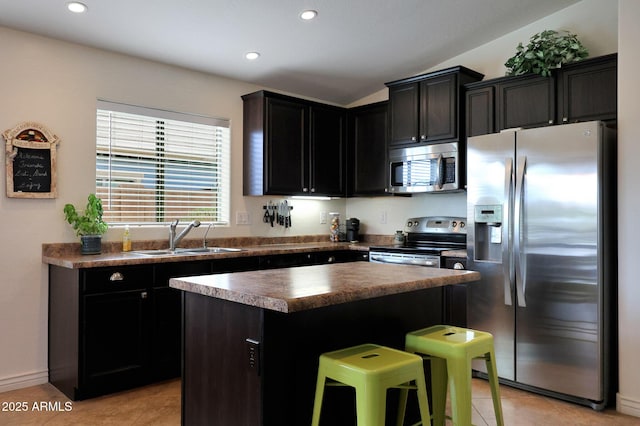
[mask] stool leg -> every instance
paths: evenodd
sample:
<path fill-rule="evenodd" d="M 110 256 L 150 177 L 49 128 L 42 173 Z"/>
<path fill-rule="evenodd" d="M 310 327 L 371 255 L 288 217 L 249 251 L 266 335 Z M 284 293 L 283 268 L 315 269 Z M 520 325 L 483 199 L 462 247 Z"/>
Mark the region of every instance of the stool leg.
<path fill-rule="evenodd" d="M 424 376 L 424 372 L 421 372 L 416 380 L 417 392 L 417 396 L 418 400 L 421 419 L 423 426 L 430 426 L 430 416 L 426 383 Z"/>
<path fill-rule="evenodd" d="M 435 357 L 430 357 L 431 365 L 432 402 L 433 418 L 433 422 L 434 426 L 443 426 L 445 423 L 446 397 L 447 393 L 447 360 Z"/>
<path fill-rule="evenodd" d="M 385 426 L 386 404 L 386 388 L 376 389 L 366 385 L 361 387 L 356 387 L 356 404 L 357 426 Z"/>
<path fill-rule="evenodd" d="M 409 389 L 403 388 L 400 391 L 399 396 L 398 411 L 396 423 L 397 426 L 403 426 L 406 412 L 406 407 L 408 396 Z"/>
<path fill-rule="evenodd" d="M 472 410 L 471 391 L 471 363 L 470 359 L 458 358 L 448 358 L 447 363 L 452 411 L 453 424 L 457 426 L 462 426 L 471 425 L 471 414 Z"/>
<path fill-rule="evenodd" d="M 497 425 L 500 426 L 504 426 L 503 414 L 502 411 L 498 377 L 495 359 L 495 355 L 491 352 L 490 352 L 485 355 L 485 361 L 488 375 L 489 379 Z"/>
<path fill-rule="evenodd" d="M 326 376 L 319 372 L 317 378 L 316 390 L 313 410 L 312 421 L 311 426 L 319 426 L 320 415 L 323 399 L 323 395 L 325 386 Z"/>

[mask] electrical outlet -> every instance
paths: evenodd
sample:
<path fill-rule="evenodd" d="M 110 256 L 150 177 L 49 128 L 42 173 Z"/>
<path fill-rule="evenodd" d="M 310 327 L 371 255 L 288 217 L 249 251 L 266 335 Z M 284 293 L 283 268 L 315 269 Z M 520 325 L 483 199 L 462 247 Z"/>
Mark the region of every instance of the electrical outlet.
<path fill-rule="evenodd" d="M 320 214 L 320 224 L 326 224 L 327 222 L 327 212 L 325 211 L 321 211 Z"/>
<path fill-rule="evenodd" d="M 249 225 L 250 223 L 250 217 L 248 212 L 244 211 L 240 211 L 236 212 L 236 225 Z"/>
<path fill-rule="evenodd" d="M 386 211 L 382 211 L 380 214 L 379 219 L 380 224 L 386 224 L 387 222 L 387 213 Z"/>

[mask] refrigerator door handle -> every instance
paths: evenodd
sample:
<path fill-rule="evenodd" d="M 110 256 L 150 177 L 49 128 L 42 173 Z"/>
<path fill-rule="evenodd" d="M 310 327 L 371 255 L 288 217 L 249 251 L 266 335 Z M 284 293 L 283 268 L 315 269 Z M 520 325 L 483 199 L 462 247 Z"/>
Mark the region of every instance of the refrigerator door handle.
<path fill-rule="evenodd" d="M 526 291 L 526 275 L 525 268 L 526 256 L 523 256 L 522 252 L 524 233 L 523 225 L 524 221 L 524 206 L 523 202 L 527 160 L 526 156 L 519 157 L 516 168 L 517 172 L 514 211 L 514 254 L 516 290 L 519 307 L 526 307 L 525 293 Z"/>
<path fill-rule="evenodd" d="M 511 256 L 512 242 L 510 229 L 511 225 L 510 216 L 510 209 L 512 204 L 513 194 L 513 159 L 508 157 L 505 161 L 505 176 L 504 199 L 505 205 L 503 213 L 502 226 L 502 260 L 503 270 L 504 292 L 504 304 L 510 306 L 513 304 L 512 296 L 513 292 L 513 268 L 510 256 Z"/>

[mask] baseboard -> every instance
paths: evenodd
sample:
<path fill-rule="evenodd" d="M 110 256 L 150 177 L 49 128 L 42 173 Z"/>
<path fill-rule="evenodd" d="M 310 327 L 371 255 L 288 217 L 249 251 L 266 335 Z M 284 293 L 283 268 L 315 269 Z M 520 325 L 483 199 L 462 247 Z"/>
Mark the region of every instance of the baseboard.
<path fill-rule="evenodd" d="M 640 417 L 640 401 L 627 398 L 623 397 L 620 393 L 617 393 L 616 398 L 616 410 L 621 413 L 624 414 L 637 417 Z"/>
<path fill-rule="evenodd" d="M 17 389 L 43 384 L 48 382 L 48 370 L 42 370 L 42 371 L 18 375 L 12 377 L 0 378 L 0 393 Z"/>

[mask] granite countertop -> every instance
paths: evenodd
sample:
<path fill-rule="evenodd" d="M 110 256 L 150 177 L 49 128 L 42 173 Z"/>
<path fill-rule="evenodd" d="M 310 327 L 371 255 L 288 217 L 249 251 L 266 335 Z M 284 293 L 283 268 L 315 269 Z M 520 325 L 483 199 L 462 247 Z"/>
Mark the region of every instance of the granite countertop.
<path fill-rule="evenodd" d="M 170 279 L 170 286 L 181 290 L 266 309 L 287 313 L 301 311 L 344 303 L 442 286 L 476 281 L 480 279 L 480 273 L 472 271 L 441 269 L 407 265 L 394 265 L 363 262 L 320 265 L 208 275 Z"/>
<path fill-rule="evenodd" d="M 79 244 L 43 244 L 42 263 L 73 269 L 128 265 L 151 264 L 244 257 L 285 254 L 290 253 L 343 250 L 359 250 L 366 251 L 370 248 L 368 243 L 362 243 L 315 241 L 274 242 L 270 241 L 252 239 L 241 241 L 225 241 L 209 244 L 210 247 L 240 247 L 243 251 L 214 253 L 156 255 L 150 256 L 120 251 L 121 243 L 103 244 L 103 253 L 96 255 L 80 255 Z M 134 245 L 134 250 L 161 249 L 166 247 L 166 242 L 160 242 L 160 247 L 157 242 L 146 243 Z M 184 244 L 186 246 L 199 247 L 192 244 Z"/>

